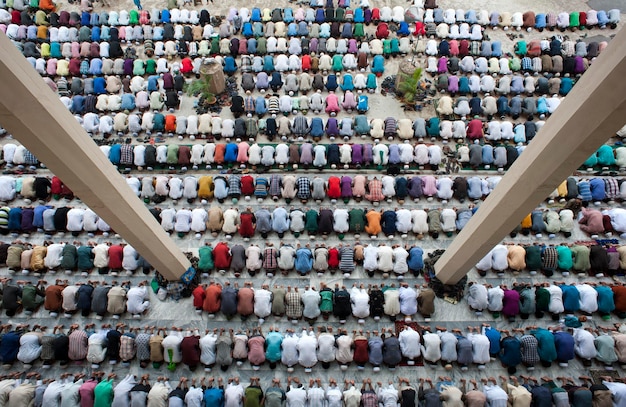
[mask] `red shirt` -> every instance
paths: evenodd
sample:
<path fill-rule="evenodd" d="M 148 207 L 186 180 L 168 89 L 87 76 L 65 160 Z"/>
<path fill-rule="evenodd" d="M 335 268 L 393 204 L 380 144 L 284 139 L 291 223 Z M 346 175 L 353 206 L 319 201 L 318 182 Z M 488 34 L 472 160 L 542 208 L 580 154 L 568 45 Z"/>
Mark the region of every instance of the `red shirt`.
<path fill-rule="evenodd" d="M 303 71 L 307 71 L 311 69 L 311 59 L 310 55 L 303 55 L 301 61 L 302 69 Z"/>
<path fill-rule="evenodd" d="M 467 130 L 467 137 L 471 139 L 479 139 L 483 137 L 483 124 L 481 120 L 479 119 L 473 119 L 469 122 Z"/>
<path fill-rule="evenodd" d="M 369 359 L 368 350 L 368 343 L 367 339 L 356 339 L 354 342 L 355 349 L 354 350 L 354 359 L 353 357 L 354 362 L 361 365 L 367 363 Z"/>
<path fill-rule="evenodd" d="M 202 308 L 206 297 L 205 290 L 203 286 L 199 286 L 194 289 L 192 293 L 193 299 L 193 306 L 196 308 Z"/>
<path fill-rule="evenodd" d="M 413 33 L 414 36 L 423 35 L 425 35 L 425 27 L 423 22 L 418 21 L 416 22 L 415 23 L 415 29 Z"/>
<path fill-rule="evenodd" d="M 223 242 L 219 242 L 213 250 L 214 262 L 216 268 L 221 269 L 227 269 L 230 267 L 231 257 L 230 250 L 227 244 Z"/>
<path fill-rule="evenodd" d="M 185 145 L 181 145 L 179 146 L 178 155 L 178 164 L 181 165 L 189 165 L 190 163 L 191 151 L 189 146 Z"/>
<path fill-rule="evenodd" d="M 254 184 L 254 178 L 249 175 L 245 175 L 241 177 L 241 191 L 243 195 L 245 195 L 249 196 L 253 194 L 255 189 Z"/>
<path fill-rule="evenodd" d="M 109 261 L 108 265 L 110 269 L 122 269 L 123 255 L 123 250 L 122 246 L 118 245 L 113 245 L 108 248 Z"/>
<path fill-rule="evenodd" d="M 242 237 L 248 237 L 248 238 L 253 236 L 255 231 L 255 219 L 254 215 L 250 212 L 245 212 L 241 213 L 240 218 L 239 232 Z"/>
<path fill-rule="evenodd" d="M 181 345 L 182 362 L 192 368 L 197 366 L 200 362 L 200 354 L 199 337 L 191 335 L 183 338 Z"/>
<path fill-rule="evenodd" d="M 192 71 L 193 69 L 193 64 L 190 58 L 188 57 L 186 57 L 181 60 L 181 67 L 180 72 L 183 73 L 188 73 Z"/>
<path fill-rule="evenodd" d="M 203 306 L 203 310 L 209 313 L 215 313 L 219 311 L 221 307 L 221 292 L 222 290 L 220 285 L 214 284 L 210 284 L 206 289 L 204 301 Z"/>
<path fill-rule="evenodd" d="M 53 176 L 51 180 L 51 194 L 56 195 L 58 195 L 62 193 L 62 181 L 57 176 Z"/>
<path fill-rule="evenodd" d="M 340 260 L 339 259 L 339 252 L 337 248 L 333 247 L 328 250 L 328 256 L 329 254 L 328 260 L 328 264 L 329 268 L 338 268 Z"/>
<path fill-rule="evenodd" d="M 334 199 L 339 199 L 341 196 L 341 183 L 340 178 L 335 176 L 331 176 L 328 180 L 328 187 L 327 194 L 329 198 Z"/>
<path fill-rule="evenodd" d="M 460 41 L 459 52 L 459 57 L 463 57 L 469 55 L 469 41 L 465 39 L 464 39 Z"/>
<path fill-rule="evenodd" d="M 378 8 L 373 8 L 372 11 L 372 20 L 380 20 L 380 9 Z"/>

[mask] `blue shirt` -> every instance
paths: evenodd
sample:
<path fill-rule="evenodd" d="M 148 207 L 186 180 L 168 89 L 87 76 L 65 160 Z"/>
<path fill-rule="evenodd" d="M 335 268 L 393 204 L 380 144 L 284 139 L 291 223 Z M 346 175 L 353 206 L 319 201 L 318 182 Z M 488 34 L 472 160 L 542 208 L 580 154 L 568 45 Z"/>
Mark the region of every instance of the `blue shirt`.
<path fill-rule="evenodd" d="M 281 360 L 281 345 L 283 340 L 283 336 L 278 332 L 271 332 L 267 334 L 265 339 L 266 349 L 266 359 L 270 362 L 277 362 Z"/>
<path fill-rule="evenodd" d="M 568 312 L 577 312 L 580 308 L 580 294 L 578 290 L 575 286 L 569 285 L 562 285 L 558 287 L 560 287 L 562 291 L 562 298 L 563 302 L 564 310 Z"/>
<path fill-rule="evenodd" d="M 607 314 L 611 312 L 615 309 L 614 296 L 613 292 L 611 288 L 607 286 L 596 286 L 595 289 L 598 294 L 597 302 L 598 306 L 598 312 L 601 314 Z"/>
<path fill-rule="evenodd" d="M 313 257 L 310 249 L 306 248 L 300 248 L 296 250 L 295 269 L 303 275 L 307 273 L 312 269 L 313 263 Z"/>
<path fill-rule="evenodd" d="M 114 164 L 119 164 L 121 157 L 121 145 L 116 143 L 112 145 L 109 154 L 109 160 Z"/>
<path fill-rule="evenodd" d="M 52 206 L 42 205 L 38 205 L 40 206 L 35 207 L 34 212 L 33 222 L 33 226 L 37 228 L 43 228 L 43 212 L 48 209 L 52 209 Z"/>
<path fill-rule="evenodd" d="M 407 260 L 407 263 L 410 270 L 422 270 L 424 267 L 423 256 L 423 252 L 422 248 L 418 247 L 413 247 L 409 249 L 409 256 Z"/>
<path fill-rule="evenodd" d="M 557 360 L 561 362 L 566 362 L 570 360 L 574 359 L 574 339 L 572 335 L 566 332 L 554 332 L 554 340 L 556 348 L 557 356 Z"/>
<path fill-rule="evenodd" d="M 605 183 L 602 178 L 594 178 L 589 181 L 591 196 L 592 196 L 592 200 L 597 201 L 601 201 L 606 198 Z"/>
<path fill-rule="evenodd" d="M 520 353 L 521 343 L 517 338 L 513 337 L 506 337 L 502 339 L 500 346 L 501 346 L 501 350 L 500 359 L 503 364 L 507 366 L 515 366 L 521 363 L 521 351 Z"/>
<path fill-rule="evenodd" d="M 217 388 L 209 388 L 204 391 L 204 397 L 205 407 L 224 407 L 224 393 L 223 389 Z"/>
<path fill-rule="evenodd" d="M 500 353 L 500 343 L 501 335 L 499 331 L 497 329 L 493 328 L 489 328 L 485 329 L 485 334 L 489 340 L 490 344 L 490 348 L 489 351 L 491 355 L 495 355 L 499 353 Z"/>

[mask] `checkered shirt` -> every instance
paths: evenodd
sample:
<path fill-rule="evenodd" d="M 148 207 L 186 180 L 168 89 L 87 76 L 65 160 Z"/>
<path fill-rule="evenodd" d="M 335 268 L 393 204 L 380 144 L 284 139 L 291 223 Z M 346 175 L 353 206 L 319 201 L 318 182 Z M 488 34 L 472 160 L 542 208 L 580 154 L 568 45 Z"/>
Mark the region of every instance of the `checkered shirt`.
<path fill-rule="evenodd" d="M 270 196 L 281 196 L 281 190 L 282 176 L 275 174 L 274 174 L 270 177 L 270 181 L 269 192 Z"/>
<path fill-rule="evenodd" d="M 264 249 L 263 256 L 263 260 L 262 267 L 267 271 L 271 271 L 275 270 L 278 266 L 277 259 L 277 250 L 273 247 L 269 247 Z"/>
<path fill-rule="evenodd" d="M 478 56 L 480 55 L 481 41 L 471 41 L 470 44 L 469 51 L 470 55 L 474 56 Z"/>
<path fill-rule="evenodd" d="M 229 195 L 230 196 L 236 196 L 241 195 L 241 179 L 239 175 L 230 175 L 228 179 Z"/>
<path fill-rule="evenodd" d="M 298 319 L 302 317 L 302 307 L 301 296 L 299 292 L 294 291 L 286 292 L 285 299 L 285 313 L 289 319 Z"/>
<path fill-rule="evenodd" d="M 125 165 L 132 165 L 134 161 L 133 158 L 133 151 L 134 147 L 129 144 L 125 144 L 121 146 L 120 153 L 120 164 Z"/>
<path fill-rule="evenodd" d="M 532 59 L 528 57 L 523 57 L 521 61 L 522 70 L 532 70 L 533 68 Z"/>
<path fill-rule="evenodd" d="M 521 346 L 520 350 L 522 362 L 529 365 L 533 365 L 539 362 L 540 360 L 538 352 L 538 341 L 534 336 L 530 335 L 525 335 L 520 338 Z"/>
<path fill-rule="evenodd" d="M 136 352 L 136 346 L 134 334 L 128 333 L 124 333 L 120 338 L 120 349 L 119 354 L 122 361 L 128 361 L 132 360 L 135 356 Z"/>
<path fill-rule="evenodd" d="M 309 199 L 311 195 L 310 181 L 308 178 L 304 177 L 300 177 L 296 179 L 297 193 L 297 197 L 300 199 Z"/>
<path fill-rule="evenodd" d="M 26 150 L 24 154 L 24 160 L 25 164 L 30 165 L 37 165 L 39 162 L 37 158 L 28 150 Z"/>
<path fill-rule="evenodd" d="M 605 189 L 607 198 L 612 199 L 618 198 L 620 195 L 620 190 L 619 183 L 616 179 L 612 178 L 607 178 L 603 181 L 605 181 Z"/>

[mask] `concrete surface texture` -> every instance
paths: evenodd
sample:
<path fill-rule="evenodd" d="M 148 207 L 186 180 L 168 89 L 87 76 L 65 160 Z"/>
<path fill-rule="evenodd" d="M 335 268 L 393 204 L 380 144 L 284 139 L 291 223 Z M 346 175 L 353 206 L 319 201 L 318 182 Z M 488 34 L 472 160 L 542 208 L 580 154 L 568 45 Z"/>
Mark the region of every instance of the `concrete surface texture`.
<path fill-rule="evenodd" d="M 103 365 L 101 370 L 114 371 L 120 376 L 130 373 L 139 376 L 148 372 L 154 377 L 166 374 L 173 382 L 181 376 L 196 377 L 207 375 L 227 377 L 238 375 L 245 385 L 251 376 L 261 376 L 262 387 L 268 387 L 273 377 L 281 378 L 285 384 L 287 376 L 298 376 L 306 383 L 308 378 L 319 377 L 324 384 L 332 377 L 341 382 L 345 379 L 360 381 L 366 378 L 385 383 L 389 380 L 397 381 L 397 376 L 408 377 L 415 381 L 420 377 L 436 379 L 440 374 L 449 376 L 458 384 L 460 379 L 482 378 L 508 374 L 498 361 L 492 360 L 484 371 L 471 366 L 469 371 L 463 371 L 457 366 L 448 371 L 441 366 L 431 367 L 399 367 L 392 371 L 386 368 L 375 374 L 369 365 L 364 371 L 351 367 L 346 371 L 341 371 L 336 364 L 327 370 L 318 365 L 308 374 L 299 366 L 294 373 L 288 373 L 283 365 L 272 371 L 266 364 L 257 372 L 246 362 L 241 367 L 233 366 L 225 373 L 215 369 L 207 374 L 200 369 L 192 373 L 182 364 L 173 372 L 168 372 L 164 367 L 142 369 L 136 361 L 127 367 Z M 160 301 L 151 294 L 151 308 L 141 320 L 132 319 L 127 315 L 121 320 L 129 326 L 140 328 L 146 326 L 181 327 L 185 330 L 200 330 L 220 328 L 249 329 L 259 326 L 258 318 L 226 320 L 221 314 L 214 318 L 197 314 L 190 299 Z M 546 317 L 537 321 L 532 315 L 529 320 L 509 322 L 501 318 L 495 320 L 487 313 L 478 317 L 468 308 L 465 300 L 455 305 L 437 298 L 435 313 L 429 323 L 417 316 L 417 322 L 423 325 L 462 329 L 487 323 L 500 329 L 526 328 L 533 325 L 548 327 L 559 323 Z M 464 2 L 439 0 L 441 8 L 453 8 L 522 11 L 533 9 L 538 11 L 585 10 L 591 7 L 606 8 L 623 5 L 618 1 L 581 1 L 543 0 L 510 2 L 506 0 L 473 0 Z M 332 287 L 337 283 L 349 287 L 355 284 L 379 284 L 384 280 L 378 275 L 371 279 L 360 267 L 348 279 L 339 274 L 318 276 L 313 274 L 302 279 L 292 272 L 287 277 L 279 276 L 270 279 L 260 275 L 250 278 L 244 274 L 239 280 L 240 285 L 249 280 L 258 288 L 264 283 L 304 288 L 309 285 L 317 287 L 323 282 Z M 120 321 L 109 318 L 102 321 L 76 316 L 70 318 L 50 318 L 47 312 L 42 309 L 29 317 L 22 313 L 14 317 L 2 316 L 2 323 L 14 324 L 25 323 L 52 326 L 62 323 L 66 328 L 72 323 L 84 324 L 92 322 L 99 324 L 106 322 L 114 324 Z M 434 115 L 433 110 L 426 109 L 421 112 L 404 112 L 397 100 L 379 94 L 380 89 L 370 99 L 369 117 L 430 117 Z M 518 374 L 532 374 L 537 377 L 548 376 L 555 378 L 564 375 L 575 377 L 589 373 L 590 368 L 584 367 L 580 361 L 574 359 L 566 369 L 553 364 L 551 368 L 538 367 L 533 373 L 519 367 Z M 503 284 L 510 286 L 516 282 L 533 282 L 554 281 L 541 276 L 531 276 L 526 272 L 516 275 L 509 273 L 501 278 L 492 273 L 482 279 L 473 269 L 469 274 L 469 280 L 496 285 Z M 229 7 L 265 7 L 292 6 L 296 3 L 262 0 L 252 3 L 239 0 L 210 2 L 207 6 L 214 14 L 217 10 L 226 16 Z M 386 244 L 418 244 L 427 253 L 437 249 L 445 249 L 452 239 L 444 236 L 436 240 L 429 238 L 419 241 L 413 235 L 406 239 L 397 236 L 390 240 L 383 239 Z M 207 233 L 201 240 L 195 240 L 192 234 L 180 239 L 172 234 L 172 242 L 185 251 L 197 252 L 198 248 L 206 242 L 218 242 L 223 236 L 213 238 Z M 519 235 L 509 241 L 522 244 L 572 242 L 589 239 L 577 228 L 569 240 L 561 237 L 551 240 Z M 369 318 L 364 325 L 359 325 L 353 317 L 344 325 L 349 331 L 361 329 L 371 331 L 394 327 L 393 323 L 385 318 L 378 321 Z M 331 246 L 341 243 L 334 235 L 325 240 L 319 237 L 314 241 L 303 235 L 297 238 L 288 233 L 282 240 L 286 243 L 315 245 L 323 242 Z M 294 325 L 284 318 L 269 317 L 262 325 L 265 333 L 271 325 L 283 331 L 288 328 L 299 330 L 309 325 L 304 322 Z M 44 377 L 55 377 L 64 372 L 75 373 L 90 373 L 93 369 L 85 363 L 80 365 L 71 365 L 64 369 L 57 367 L 43 373 Z M 124 276 L 114 277 L 94 274 L 88 278 L 97 281 L 130 280 L 134 285 L 147 278 L 139 273 L 129 277 Z M 502 30 L 496 31 L 487 30 L 489 37 L 503 41 L 504 50 L 512 49 L 513 43 Z M 385 64 L 385 75 L 395 73 L 404 58 L 422 58 L 415 55 L 388 60 Z M 618 320 L 604 321 L 595 316 L 585 324 L 591 327 L 608 327 Z M 84 280 L 80 275 L 45 275 L 46 280 L 51 283 L 57 278 L 68 278 L 71 283 Z M 371 6 L 409 6 L 409 2 L 371 0 Z M 193 110 L 193 99 L 184 96 L 179 114 L 191 114 Z M 238 202 L 241 210 L 249 204 L 254 210 L 260 206 L 274 207 L 269 200 L 263 203 L 242 201 Z M 222 283 L 237 281 L 229 271 L 225 275 L 215 274 L 210 278 Z M 131 10 L 133 1 L 121 0 L 109 4 L 113 8 Z M 231 243 L 257 244 L 262 247 L 267 242 L 257 234 L 249 243 L 244 243 L 236 236 Z M 407 203 L 406 207 L 442 207 L 442 202 Z M 165 7 L 165 2 L 156 0 L 142 1 L 143 8 Z M 340 327 L 339 321 L 332 317 L 328 322 L 319 320 L 313 325 Z M 46 238 L 41 234 L 33 234 L 25 238 L 36 244 L 41 244 Z M 461 176 L 489 176 L 494 172 L 481 172 L 461 171 Z M 185 203 L 167 200 L 160 207 L 182 208 Z M 582 281 L 576 276 L 557 276 L 558 280 L 570 282 Z M 62 1 L 58 3 L 62 9 L 75 10 L 79 6 Z M 525 38 L 543 38 L 548 34 L 535 32 L 523 34 Z M 54 235 L 53 241 L 74 240 L 71 236 Z M 610 31 L 593 30 L 589 35 L 611 35 Z M 421 284 L 425 281 L 421 278 L 406 278 L 409 283 Z M 349 234 L 343 243 L 354 243 L 359 240 Z M 35 282 L 36 277 L 14 275 L 13 280 L 24 278 Z M 7 371 L 20 371 L 26 369 L 18 363 Z M 279 245 L 280 239 L 273 234 L 267 240 Z M 321 204 L 309 202 L 315 209 L 329 204 L 326 200 Z M 101 243 L 110 239 L 99 236 L 91 240 Z M 222 111 L 222 117 L 231 117 L 227 108 Z M 392 278 L 383 281 L 388 284 L 399 283 Z M 74 200 L 67 205 L 83 205 L 80 201 Z M 365 207 L 365 203 L 356 204 L 353 200 L 349 205 Z M 395 207 L 395 202 L 391 204 L 383 203 L 381 207 Z M 95 4 L 95 10 L 102 10 L 102 3 Z M 3 276 L 9 276 L 6 268 L 0 271 Z M 361 237 L 362 243 L 369 243 L 369 238 Z M 460 202 L 450 202 L 449 205 L 462 206 Z M 82 241 L 89 239 L 82 234 L 78 239 Z M 18 205 L 24 202 L 17 200 L 10 205 Z M 110 237 L 111 241 L 118 241 L 119 237 Z M 611 281 L 605 277 L 595 281 Z M 594 369 L 604 368 L 596 363 Z M 202 175 L 206 171 L 193 172 Z M 134 172 L 138 177 L 144 173 Z"/>

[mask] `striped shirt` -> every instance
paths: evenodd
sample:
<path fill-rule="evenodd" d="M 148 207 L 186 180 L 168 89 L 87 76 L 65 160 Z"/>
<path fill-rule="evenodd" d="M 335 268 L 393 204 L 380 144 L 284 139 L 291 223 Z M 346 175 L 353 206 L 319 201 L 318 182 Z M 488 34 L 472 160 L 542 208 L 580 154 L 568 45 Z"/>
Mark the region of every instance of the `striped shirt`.
<path fill-rule="evenodd" d="M 302 116 L 303 115 L 299 115 L 294 118 L 294 121 L 291 129 L 294 134 L 300 136 L 306 135 L 309 131 L 309 125 L 307 120 L 306 117 Z"/>
<path fill-rule="evenodd" d="M 77 361 L 85 359 L 87 357 L 88 349 L 88 338 L 86 332 L 82 330 L 74 330 L 69 336 L 69 346 L 68 355 L 69 359 Z"/>
<path fill-rule="evenodd" d="M 345 273 L 349 273 L 355 270 L 354 259 L 354 252 L 351 246 L 342 246 L 339 250 L 339 254 L 340 260 L 339 267 L 340 271 Z"/>
<path fill-rule="evenodd" d="M 281 195 L 281 191 L 282 177 L 281 175 L 273 174 L 270 178 L 269 194 L 273 197 L 275 196 L 280 197 Z"/>
<path fill-rule="evenodd" d="M 267 190 L 268 188 L 268 182 L 267 178 L 263 177 L 257 177 L 255 186 L 254 195 L 257 197 L 266 197 L 268 192 Z"/>

